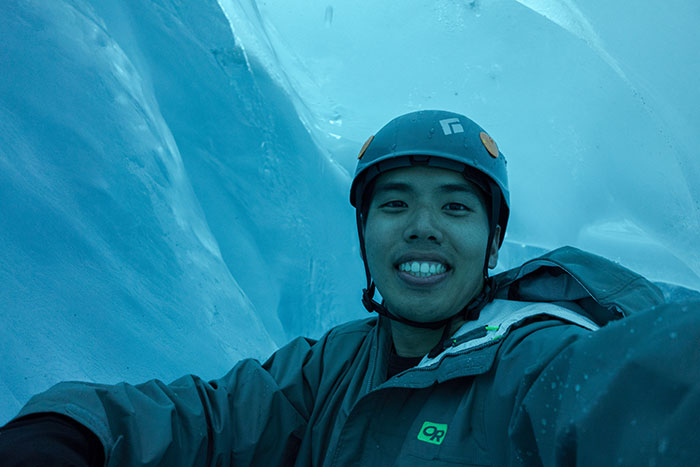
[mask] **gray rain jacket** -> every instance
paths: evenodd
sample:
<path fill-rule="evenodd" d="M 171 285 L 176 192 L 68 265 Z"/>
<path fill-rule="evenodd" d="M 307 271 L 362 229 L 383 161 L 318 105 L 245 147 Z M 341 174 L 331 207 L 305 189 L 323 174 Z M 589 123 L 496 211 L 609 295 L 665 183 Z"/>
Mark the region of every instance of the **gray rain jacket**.
<path fill-rule="evenodd" d="M 693 437 L 700 427 L 700 302 L 664 306 L 661 292 L 644 278 L 604 259 L 567 246 L 495 277 L 498 298 L 482 310 L 479 320 L 466 323 L 450 340 L 451 346 L 435 358 L 425 357 L 419 365 L 386 380 L 391 341 L 389 321 L 373 318 L 337 326 L 317 341 L 299 337 L 273 354 L 263 365 L 252 359 L 240 361 L 226 376 L 208 383 L 190 375 L 166 385 L 156 380 L 137 385 L 108 385 L 64 382 L 31 399 L 18 416 L 41 412 L 66 414 L 93 431 L 103 443 L 108 465 L 222 466 L 233 465 L 406 465 L 683 465 L 700 464 L 700 450 Z"/>

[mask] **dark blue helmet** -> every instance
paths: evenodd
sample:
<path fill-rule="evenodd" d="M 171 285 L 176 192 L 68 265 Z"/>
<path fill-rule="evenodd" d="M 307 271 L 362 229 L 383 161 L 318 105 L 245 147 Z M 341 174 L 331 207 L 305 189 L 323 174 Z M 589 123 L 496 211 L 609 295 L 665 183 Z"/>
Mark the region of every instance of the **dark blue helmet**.
<path fill-rule="evenodd" d="M 477 124 L 465 116 L 447 111 L 427 110 L 409 113 L 398 117 L 389 122 L 365 143 L 358 157 L 358 162 L 350 193 L 350 203 L 359 210 L 362 206 L 362 199 L 366 189 L 379 174 L 393 169 L 418 165 L 453 170 L 461 173 L 484 190 L 488 200 L 493 204 L 495 189 L 498 200 L 491 212 L 496 214 L 491 224 L 501 226 L 501 243 L 505 232 L 510 210 L 509 193 L 505 158 L 492 138 Z"/>

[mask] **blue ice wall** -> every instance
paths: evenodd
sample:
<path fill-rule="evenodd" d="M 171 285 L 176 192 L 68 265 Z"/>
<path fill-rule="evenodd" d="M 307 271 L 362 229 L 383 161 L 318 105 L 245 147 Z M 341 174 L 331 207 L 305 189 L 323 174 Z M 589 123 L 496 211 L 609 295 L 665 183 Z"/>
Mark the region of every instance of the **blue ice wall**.
<path fill-rule="evenodd" d="M 222 374 L 243 356 L 264 357 L 295 334 L 318 335 L 334 323 L 365 315 L 358 298 L 362 278 L 351 209 L 346 199 L 347 176 L 322 155 L 299 120 L 288 98 L 251 57 L 246 59 L 217 3 L 204 0 L 189 7 L 173 2 L 10 1 L 0 7 L 0 169 L 0 300 L 2 304 L 0 334 L 0 422 L 10 417 L 29 396 L 62 379 L 134 382 L 156 377 L 168 380 L 190 371 L 209 378 Z"/>
<path fill-rule="evenodd" d="M 624 3 L 601 0 L 455 0 L 384 2 L 357 0 L 350 4 L 325 0 L 289 1 L 219 0 L 250 53 L 260 57 L 269 74 L 288 89 L 302 117 L 335 158 L 351 171 L 355 151 L 370 134 L 395 115 L 422 108 L 448 108 L 470 116 L 487 128 L 508 158 L 513 210 L 502 261 L 504 268 L 520 261 L 522 245 L 549 249 L 568 243 L 610 257 L 653 278 L 700 288 L 700 131 L 700 91 L 696 78 L 700 73 L 700 50 L 697 39 L 700 4 L 690 0 Z"/>
<path fill-rule="evenodd" d="M 500 270 L 545 250 L 569 243 L 608 256 L 656 280 L 700 288 L 700 156 L 700 88 L 700 50 L 694 45 L 700 6 L 691 0 L 635 3 L 635 7 L 602 0 L 456 0 L 338 3 L 326 0 L 227 0 L 128 2 L 113 0 L 11 0 L 0 3 L 0 356 L 0 423 L 10 418 L 31 395 L 63 379 L 135 382 L 157 377 L 167 381 L 188 372 L 215 378 L 245 356 L 261 358 L 296 334 L 318 335 L 333 324 L 366 315 L 359 301 L 363 278 L 347 191 L 358 148 L 371 133 L 397 114 L 423 108 L 445 108 L 468 114 L 488 129 L 509 159 L 513 214 L 502 252 Z"/>

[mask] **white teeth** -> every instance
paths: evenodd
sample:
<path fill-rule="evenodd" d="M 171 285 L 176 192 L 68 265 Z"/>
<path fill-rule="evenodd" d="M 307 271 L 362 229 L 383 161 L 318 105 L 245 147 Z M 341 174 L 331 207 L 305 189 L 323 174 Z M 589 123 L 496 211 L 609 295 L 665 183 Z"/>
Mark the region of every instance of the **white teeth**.
<path fill-rule="evenodd" d="M 436 262 L 423 262 L 413 261 L 399 264 L 399 270 L 410 274 L 416 277 L 427 277 L 432 275 L 441 274 L 446 272 L 446 267 L 444 264 Z"/>

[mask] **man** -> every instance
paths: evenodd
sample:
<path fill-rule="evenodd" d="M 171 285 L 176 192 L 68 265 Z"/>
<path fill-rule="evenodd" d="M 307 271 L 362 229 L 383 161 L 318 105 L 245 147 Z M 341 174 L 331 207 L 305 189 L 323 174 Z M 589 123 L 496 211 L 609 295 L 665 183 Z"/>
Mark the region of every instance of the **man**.
<path fill-rule="evenodd" d="M 357 210 L 357 225 L 367 278 L 362 303 L 381 316 L 337 326 L 317 341 L 300 337 L 276 352 L 265 364 L 245 359 L 222 378 L 208 383 L 189 375 L 167 385 L 155 380 L 136 386 L 63 383 L 34 398 L 0 434 L 0 453 L 12 465 L 29 465 L 48 459 L 56 465 L 290 465 L 691 465 L 700 460 L 693 438 L 700 413 L 700 330 L 697 301 L 679 306 L 664 305 L 660 290 L 643 278 L 606 260 L 567 247 L 491 279 L 487 269 L 495 267 L 509 215 L 509 197 L 504 158 L 493 139 L 476 124 L 462 115 L 440 111 L 421 111 L 395 118 L 367 141 L 361 151 L 350 197 Z"/>

